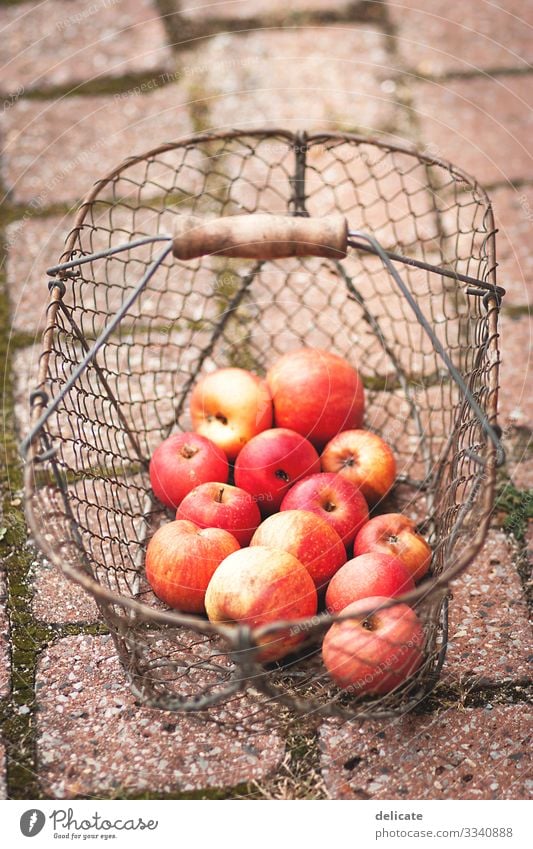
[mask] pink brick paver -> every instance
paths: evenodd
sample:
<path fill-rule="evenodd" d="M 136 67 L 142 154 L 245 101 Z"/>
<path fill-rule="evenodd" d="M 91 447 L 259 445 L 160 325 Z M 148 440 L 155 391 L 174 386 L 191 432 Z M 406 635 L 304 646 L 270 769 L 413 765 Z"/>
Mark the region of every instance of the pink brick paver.
<path fill-rule="evenodd" d="M 396 27 L 397 47 L 401 63 L 419 74 L 436 75 L 484 70 L 492 72 L 498 69 L 527 69 L 533 59 L 533 43 L 531 35 L 531 8 L 527 0 L 507 0 L 503 3 L 498 4 L 485 0 L 431 0 L 431 4 L 418 0 L 391 0 L 387 5 L 390 17 Z"/>
<path fill-rule="evenodd" d="M 112 96 L 70 98 L 57 101 L 20 101 L 3 115 L 4 148 L 3 179 L 15 202 L 32 203 L 41 209 L 54 203 L 77 200 L 88 192 L 94 183 L 129 156 L 146 151 L 164 142 L 178 139 L 192 131 L 187 105 L 187 92 L 178 84 L 150 91 L 145 94 L 128 93 Z"/>
<path fill-rule="evenodd" d="M 330 795 L 336 799 L 516 799 L 527 798 L 533 788 L 530 752 L 528 748 L 529 721 L 521 705 L 495 707 L 491 709 L 452 709 L 428 716 L 410 716 L 395 720 L 341 725 L 332 720 L 324 723 L 320 732 L 323 776 Z"/>
<path fill-rule="evenodd" d="M 152 0 L 138 0 L 135 4 L 124 0 L 79 0 L 75 3 L 64 0 L 48 0 L 44 4 L 26 3 L 0 9 L 0 69 L 0 90 L 8 92 L 27 91 L 58 86 L 75 86 L 80 83 L 94 80 L 102 76 L 117 77 L 132 73 L 138 74 L 173 70 L 174 60 L 167 45 L 163 25 Z"/>
<path fill-rule="evenodd" d="M 449 586 L 453 597 L 450 602 L 449 645 L 441 679 L 447 684 L 470 678 L 494 682 L 528 677 L 531 663 L 531 634 L 527 608 L 515 564 L 517 553 L 508 536 L 501 531 L 491 530 L 481 552 L 465 573 Z"/>
<path fill-rule="evenodd" d="M 531 392 L 532 372 L 531 356 L 527 354 L 531 349 L 533 331 L 529 315 L 512 317 L 503 313 L 499 320 L 499 327 L 502 362 L 500 373 L 499 416 L 500 425 L 505 428 L 510 425 L 531 427 L 533 423 L 533 396 Z"/>
<path fill-rule="evenodd" d="M 489 78 L 458 79 L 439 82 L 412 83 L 413 103 L 412 108 L 419 124 L 422 148 L 427 143 L 432 154 L 449 160 L 472 175 L 483 185 L 533 177 L 533 159 L 530 142 L 533 125 L 533 87 L 529 76 L 505 76 Z"/>
<path fill-rule="evenodd" d="M 228 709 L 219 712 L 220 725 L 209 724 L 204 715 L 186 716 L 137 706 L 126 684 L 110 638 L 104 637 L 77 636 L 63 639 L 47 649 L 40 662 L 36 682 L 38 697 L 38 755 L 43 791 L 52 798 L 71 798 L 77 794 L 98 796 L 103 793 L 180 792 L 212 787 L 232 787 L 242 782 L 267 776 L 279 766 L 284 753 L 284 744 L 276 732 L 261 728 L 254 733 L 246 724 L 252 705 L 234 700 Z"/>
<path fill-rule="evenodd" d="M 33 587 L 32 612 L 36 619 L 49 623 L 91 623 L 100 620 L 99 613 L 93 598 L 78 585 L 66 578 L 59 569 L 41 558 L 37 558 L 34 564 L 32 587 Z"/>
<path fill-rule="evenodd" d="M 186 77 L 195 87 L 199 103 L 209 107 L 208 124 L 210 128 L 255 127 L 263 126 L 313 129 L 358 128 L 370 133 L 385 129 L 394 121 L 395 111 L 393 96 L 395 85 L 388 70 L 384 36 L 377 29 L 361 25 L 339 27 L 303 27 L 296 30 L 269 30 L 238 34 L 223 33 L 215 36 L 186 58 Z"/>
<path fill-rule="evenodd" d="M 533 225 L 533 188 L 527 184 L 514 189 L 506 187 L 495 188 L 490 193 L 495 216 L 495 222 L 498 229 L 497 239 L 498 283 L 507 290 L 503 302 L 504 306 L 524 306 L 533 303 L 533 254 L 531 250 L 531 236 Z"/>

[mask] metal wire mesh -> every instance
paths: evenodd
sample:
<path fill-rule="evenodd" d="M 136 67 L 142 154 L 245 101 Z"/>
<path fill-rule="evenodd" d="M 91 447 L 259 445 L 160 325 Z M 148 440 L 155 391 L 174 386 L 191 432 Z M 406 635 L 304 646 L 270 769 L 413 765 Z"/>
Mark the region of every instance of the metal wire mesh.
<path fill-rule="evenodd" d="M 95 596 L 135 690 L 143 700 L 161 707 L 192 710 L 255 694 L 255 704 L 276 699 L 299 711 L 366 716 L 407 709 L 433 685 L 441 665 L 446 634 L 447 576 L 466 567 L 482 544 L 493 496 L 494 452 L 479 422 L 379 258 L 354 250 L 341 262 L 309 257 L 265 262 L 205 257 L 184 264 L 169 256 L 33 441 L 27 464 L 28 520 L 45 555 Z M 330 620 L 319 615 L 303 626 L 308 638 L 297 656 L 267 669 L 254 662 L 254 634 L 166 610 L 145 583 L 143 564 L 147 540 L 170 515 L 151 496 L 147 464 L 155 447 L 175 429 L 190 429 L 187 395 L 199 375 L 230 364 L 263 373 L 276 357 L 304 345 L 329 349 L 349 359 L 362 373 L 367 393 L 367 426 L 394 446 L 399 468 L 398 484 L 382 510 L 402 510 L 422 524 L 434 549 L 431 592 L 417 591 L 417 609 L 426 626 L 426 660 L 409 685 L 384 697 L 364 700 L 338 692 L 320 663 L 319 642 Z M 62 259 L 76 259 L 140 237 L 173 232 L 177 216 L 190 213 L 206 217 L 262 212 L 318 216 L 342 211 L 352 228 L 371 232 L 386 249 L 486 282 L 487 297 L 456 279 L 405 265 L 402 276 L 490 423 L 495 423 L 498 361 L 493 218 L 487 197 L 475 182 L 450 165 L 388 144 L 344 134 L 306 136 L 280 131 L 198 135 L 127 161 L 95 186 L 78 213 Z M 157 256 L 158 244 L 148 244 L 131 251 L 84 264 L 60 275 L 62 285 L 53 286 L 37 391 L 32 397 L 34 422 L 50 398 L 57 395 L 84 354 Z"/>

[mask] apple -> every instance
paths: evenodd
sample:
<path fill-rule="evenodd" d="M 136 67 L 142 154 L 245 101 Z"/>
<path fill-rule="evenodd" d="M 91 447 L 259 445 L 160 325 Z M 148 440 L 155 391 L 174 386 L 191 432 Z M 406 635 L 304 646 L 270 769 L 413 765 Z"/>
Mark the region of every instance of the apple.
<path fill-rule="evenodd" d="M 255 546 L 232 553 L 219 565 L 210 581 L 205 598 L 206 609 L 210 622 L 235 623 L 257 628 L 279 620 L 297 620 L 315 615 L 317 610 L 317 594 L 314 583 L 306 568 L 291 553 L 262 546 Z M 307 637 L 305 631 L 299 630 L 296 621 L 292 628 L 274 632 L 261 638 L 257 658 L 263 662 L 278 660 L 291 651 Z"/>
<path fill-rule="evenodd" d="M 407 568 L 400 559 L 389 555 L 374 552 L 358 556 L 345 563 L 333 576 L 328 587 L 325 598 L 327 610 L 331 613 L 339 612 L 349 604 L 360 599 L 375 596 L 393 598 L 415 588 L 415 584 Z"/>
<path fill-rule="evenodd" d="M 347 606 L 342 612 L 342 616 L 349 614 L 361 617 L 334 623 L 324 637 L 322 649 L 323 661 L 330 676 L 338 686 L 358 694 L 384 695 L 400 685 L 420 666 L 423 658 L 424 632 L 421 623 L 414 610 L 402 602 L 387 608 L 375 609 L 390 600 L 379 596 L 362 599 Z"/>
<path fill-rule="evenodd" d="M 251 493 L 256 499 L 263 514 L 268 515 L 278 510 L 285 494 L 296 481 L 311 474 L 320 472 L 320 462 L 317 452 L 311 443 L 297 432 L 284 428 L 267 429 L 251 439 L 240 452 L 235 463 L 235 484 Z"/>
<path fill-rule="evenodd" d="M 261 514 L 253 497 L 247 492 L 237 487 L 222 482 L 207 482 L 193 489 L 183 500 L 178 508 L 176 515 L 176 519 L 185 519 L 193 522 L 201 528 L 221 528 L 233 534 L 241 546 L 247 546 L 261 520 Z"/>
<path fill-rule="evenodd" d="M 432 551 L 426 540 L 416 531 L 415 522 L 402 514 L 396 513 L 390 513 L 377 516 L 371 519 L 357 535 L 354 544 L 354 556 L 372 552 L 379 552 L 395 556 L 402 560 L 415 582 L 420 580 L 427 572 L 431 563 Z"/>
<path fill-rule="evenodd" d="M 364 387 L 358 372 L 348 361 L 337 355 L 321 349 L 305 348 L 283 355 L 267 372 L 267 381 L 273 400 L 275 425 L 295 430 L 307 438 L 320 450 L 336 434 L 343 429 L 360 427 L 363 421 L 364 409 Z"/>
<path fill-rule="evenodd" d="M 198 485 L 207 481 L 227 481 L 229 472 L 228 461 L 223 451 L 208 439 L 196 433 L 186 432 L 171 435 L 156 447 L 150 462 L 149 471 L 152 489 L 157 499 L 167 506 L 176 509 L 186 495 Z"/>
<path fill-rule="evenodd" d="M 362 429 L 352 429 L 340 432 L 327 444 L 321 456 L 321 467 L 323 471 L 338 473 L 359 487 L 369 505 L 374 505 L 384 497 L 393 485 L 396 477 L 396 462 L 392 451 L 385 441 L 376 434 Z"/>
<path fill-rule="evenodd" d="M 212 441 L 224 451 L 230 461 L 234 460 L 241 449 L 253 436 L 272 426 L 273 409 L 270 393 L 264 380 L 248 371 L 238 368 L 225 368 L 203 377 L 193 390 L 190 401 L 190 413 L 194 430 Z"/>
<path fill-rule="evenodd" d="M 307 477 L 296 483 L 289 491 L 284 498 L 281 505 L 281 511 L 292 510 L 306 510 L 316 514 L 327 521 L 337 532 L 347 548 L 351 545 L 356 535 L 368 520 L 368 506 L 363 496 L 355 485 L 344 478 L 332 473 L 319 473 Z"/>
<path fill-rule="evenodd" d="M 239 543 L 229 532 L 215 528 L 200 529 L 191 521 L 172 521 L 158 529 L 148 544 L 146 555 L 146 577 L 155 594 L 169 606 L 190 613 L 205 613 L 204 601 L 206 589 L 213 574 L 220 563 L 230 554 L 239 549 Z"/>
<path fill-rule="evenodd" d="M 302 510 L 289 510 L 270 516 L 260 525 L 252 538 L 250 546 L 264 546 L 284 550 L 295 556 L 307 569 L 318 589 L 322 588 L 346 561 L 346 551 L 340 536 L 329 523 L 316 514 Z"/>

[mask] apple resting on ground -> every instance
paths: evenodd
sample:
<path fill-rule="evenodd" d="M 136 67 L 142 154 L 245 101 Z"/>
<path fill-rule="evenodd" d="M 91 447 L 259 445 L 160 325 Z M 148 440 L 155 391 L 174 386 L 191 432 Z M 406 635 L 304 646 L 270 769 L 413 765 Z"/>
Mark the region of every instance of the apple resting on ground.
<path fill-rule="evenodd" d="M 238 455 L 235 465 L 235 484 L 253 495 L 264 515 L 270 515 L 278 510 L 285 494 L 296 481 L 308 475 L 320 472 L 320 463 L 318 455 L 311 443 L 295 431 L 284 428 L 275 428 L 264 431 L 251 439 Z"/>
<path fill-rule="evenodd" d="M 268 372 L 267 379 L 274 405 L 275 426 L 294 429 L 307 438 L 320 450 L 336 434 L 343 429 L 360 427 L 363 421 L 364 409 L 364 387 L 357 370 L 341 357 L 321 349 L 304 348 L 281 357 Z"/>
<path fill-rule="evenodd" d="M 207 481 L 227 481 L 229 470 L 227 458 L 223 451 L 208 439 L 196 433 L 178 433 L 170 436 L 157 446 L 151 458 L 149 470 L 152 489 L 156 497 L 165 505 L 175 509 L 192 489 Z"/>
<path fill-rule="evenodd" d="M 340 537 L 330 524 L 314 513 L 302 510 L 289 510 L 271 516 L 260 525 L 252 538 L 250 545 L 255 546 L 259 545 L 284 550 L 295 556 L 307 569 L 318 590 L 324 587 L 346 560 L 346 550 Z"/>
<path fill-rule="evenodd" d="M 343 478 L 332 473 L 319 473 L 303 479 L 294 485 L 284 498 L 280 510 L 305 510 L 315 513 L 328 522 L 338 533 L 346 547 L 350 546 L 356 535 L 368 520 L 368 509 L 365 499 L 355 485 Z"/>
<path fill-rule="evenodd" d="M 358 694 L 386 694 L 404 682 L 421 664 L 423 657 L 424 633 L 420 622 L 414 610 L 405 604 L 396 605 L 372 612 L 363 619 L 351 619 L 333 624 L 324 637 L 322 652 L 324 664 L 330 676 L 338 686 Z M 371 597 L 354 602 L 343 610 L 341 614 L 361 614 L 389 601 L 382 597 Z"/>
<path fill-rule="evenodd" d="M 207 590 L 205 604 L 210 622 L 240 623 L 255 628 L 280 620 L 299 620 L 315 615 L 317 608 L 317 593 L 313 582 L 306 568 L 292 555 L 283 551 L 258 546 L 238 551 L 228 556 L 215 571 Z M 298 631 L 296 622 L 292 629 L 276 631 L 260 640 L 261 647 L 257 656 L 260 661 L 268 662 L 280 659 L 291 651 L 306 638 L 305 632 Z"/>
<path fill-rule="evenodd" d="M 372 552 L 380 552 L 398 557 L 403 561 L 415 582 L 420 580 L 427 572 L 431 563 L 432 551 L 426 540 L 416 531 L 415 522 L 402 514 L 396 513 L 390 513 L 377 516 L 371 519 L 357 535 L 354 544 L 354 556 Z"/>
<path fill-rule="evenodd" d="M 270 393 L 265 381 L 248 371 L 238 368 L 224 368 L 202 378 L 192 391 L 190 403 L 190 410 L 193 427 L 195 431 L 210 439 L 224 451 L 230 461 L 234 460 L 241 449 L 252 437 L 272 426 L 273 409 Z"/>
<path fill-rule="evenodd" d="M 240 488 L 219 482 L 209 482 L 200 485 L 190 492 L 182 501 L 177 511 L 176 518 L 190 520 L 202 528 L 221 528 L 233 534 L 241 546 L 247 546 L 261 520 L 260 512 L 252 496 Z"/>
<path fill-rule="evenodd" d="M 147 579 L 155 594 L 169 606 L 190 613 L 205 613 L 204 601 L 206 589 L 213 574 L 222 560 L 239 549 L 238 541 L 228 532 L 217 528 L 200 529 L 194 523 L 187 521 L 173 521 L 158 529 L 148 544 L 146 556 L 146 573 Z"/>
<path fill-rule="evenodd" d="M 360 599 L 376 596 L 391 598 L 396 597 L 413 589 L 415 584 L 407 568 L 400 559 L 389 555 L 373 552 L 368 554 L 358 556 L 347 562 L 333 575 L 326 593 L 326 608 L 331 613 L 336 613 L 344 609 L 349 604 Z"/>
<path fill-rule="evenodd" d="M 338 473 L 359 487 L 369 505 L 374 505 L 384 497 L 393 485 L 396 477 L 396 462 L 391 449 L 377 434 L 361 429 L 345 430 L 336 435 L 326 446 L 321 456 L 322 471 Z"/>

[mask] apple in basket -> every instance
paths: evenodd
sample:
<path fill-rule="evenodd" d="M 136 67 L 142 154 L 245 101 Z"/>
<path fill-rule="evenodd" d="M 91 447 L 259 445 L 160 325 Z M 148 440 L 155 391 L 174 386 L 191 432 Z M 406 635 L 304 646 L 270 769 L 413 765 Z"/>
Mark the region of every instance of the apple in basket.
<path fill-rule="evenodd" d="M 334 623 L 324 637 L 322 649 L 323 660 L 330 677 L 338 686 L 355 694 L 366 694 L 383 695 L 401 685 L 420 665 L 423 658 L 424 632 L 419 619 L 414 610 L 406 604 L 398 603 L 393 606 L 379 609 L 380 605 L 389 603 L 390 599 L 378 596 L 362 599 L 347 606 L 339 615 L 344 616 L 349 614 L 358 617 Z"/>
<path fill-rule="evenodd" d="M 147 579 L 155 594 L 170 607 L 192 613 L 205 613 L 204 601 L 206 589 L 213 574 L 220 563 L 230 554 L 239 549 L 239 543 L 229 532 L 215 528 L 202 529 L 188 521 L 174 521 L 164 525 L 158 529 L 148 544 L 145 565 Z"/>
<path fill-rule="evenodd" d="M 157 499 L 167 506 L 176 509 L 183 499 L 193 488 L 207 481 L 227 481 L 229 470 L 227 458 L 224 452 L 208 439 L 196 433 L 174 433 L 157 446 L 151 458 L 149 470 L 152 489 Z"/>
<path fill-rule="evenodd" d="M 186 519 L 193 522 L 201 528 L 221 528 L 228 531 L 235 536 L 241 546 L 247 546 L 261 520 L 261 515 L 258 507 L 252 495 L 240 488 L 220 482 L 207 482 L 195 488 L 185 497 L 178 508 L 176 515 L 176 519 Z"/>
<path fill-rule="evenodd" d="M 286 428 L 272 428 L 264 431 L 251 439 L 240 452 L 235 463 L 235 484 L 254 496 L 262 513 L 267 516 L 279 510 L 283 497 L 294 483 L 305 476 L 320 472 L 320 463 L 318 455 L 312 444 L 297 432 Z"/>
<path fill-rule="evenodd" d="M 288 510 L 270 516 L 259 526 L 251 540 L 250 546 L 264 546 L 284 550 L 295 556 L 307 569 L 318 590 L 323 589 L 329 580 L 346 561 L 346 551 L 340 536 L 329 523 L 314 513 L 302 510 Z"/>
<path fill-rule="evenodd" d="M 326 607 L 331 614 L 341 611 L 349 604 L 360 599 L 375 596 L 391 598 L 396 597 L 415 588 L 415 584 L 407 568 L 399 558 L 376 552 L 358 556 L 345 563 L 333 576 L 326 591 Z"/>
<path fill-rule="evenodd" d="M 344 358 L 321 349 L 305 348 L 283 355 L 267 372 L 267 381 L 273 400 L 275 425 L 295 430 L 310 440 L 317 449 L 321 450 L 332 437 L 342 430 L 349 428 L 360 428 L 364 413 L 364 387 L 357 370 Z"/>
<path fill-rule="evenodd" d="M 252 437 L 272 426 L 273 410 L 270 393 L 264 380 L 248 371 L 238 368 L 224 368 L 216 371 L 202 378 L 192 391 L 190 402 L 190 412 L 194 431 L 208 438 L 223 450 L 230 461 L 234 460 L 241 449 Z"/>
<path fill-rule="evenodd" d="M 210 622 L 240 624 L 256 628 L 281 620 L 300 620 L 315 615 L 317 610 L 317 594 L 314 583 L 306 568 L 290 553 L 261 546 L 242 549 L 231 554 L 219 565 L 209 583 L 205 600 L 206 609 Z M 274 631 L 260 639 L 257 659 L 264 663 L 278 660 L 296 648 L 306 637 L 306 632 L 299 629 L 296 621 L 289 627 Z"/>
<path fill-rule="evenodd" d="M 291 488 L 283 500 L 280 511 L 293 510 L 306 510 L 317 514 L 331 525 L 337 531 L 347 549 L 351 545 L 356 535 L 368 520 L 368 507 L 364 498 L 356 486 L 344 478 L 333 473 L 319 473 L 302 479 Z"/>
<path fill-rule="evenodd" d="M 327 444 L 321 455 L 321 467 L 324 472 L 336 472 L 359 487 L 369 505 L 375 505 L 384 497 L 394 484 L 396 473 L 396 462 L 392 450 L 384 440 L 376 434 L 362 429 L 353 429 L 340 432 Z"/>
<path fill-rule="evenodd" d="M 415 522 L 402 514 L 396 513 L 390 513 L 374 517 L 358 532 L 354 544 L 354 555 L 376 552 L 392 555 L 401 559 L 406 566 L 414 581 L 419 581 L 427 572 L 431 563 L 432 551 L 425 539 L 417 532 Z"/>

